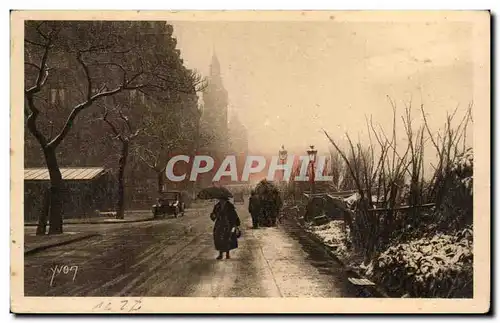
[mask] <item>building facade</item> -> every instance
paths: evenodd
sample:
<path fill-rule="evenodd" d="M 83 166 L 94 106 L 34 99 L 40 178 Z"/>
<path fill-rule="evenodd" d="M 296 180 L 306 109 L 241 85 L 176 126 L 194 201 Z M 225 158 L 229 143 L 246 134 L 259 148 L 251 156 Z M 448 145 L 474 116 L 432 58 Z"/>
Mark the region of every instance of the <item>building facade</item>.
<path fill-rule="evenodd" d="M 231 117 L 228 127 L 229 133 L 229 140 L 230 152 L 237 155 L 246 156 L 248 153 L 248 136 L 246 127 L 242 124 L 238 115 L 234 112 Z"/>
<path fill-rule="evenodd" d="M 124 91 L 108 98 L 103 98 L 80 113 L 67 135 L 57 149 L 57 158 L 60 167 L 104 167 L 116 176 L 120 151 L 120 143 L 112 138 L 109 127 L 102 121 L 103 106 L 109 107 L 111 120 L 119 124 L 117 113 L 111 111 L 118 105 L 130 121 L 133 129 L 142 129 L 145 115 L 155 119 L 168 115 L 172 120 L 169 124 L 177 125 L 185 136 L 170 154 L 190 154 L 194 149 L 195 135 L 197 124 L 198 103 L 196 94 L 181 88 L 182 92 L 175 89 L 146 93 L 138 90 Z M 81 66 L 73 52 L 69 52 L 64 46 L 56 46 L 50 53 L 50 76 L 38 96 L 37 106 L 40 110 L 38 121 L 38 129 L 48 138 L 52 138 L 61 130 L 67 119 L 71 109 L 81 102 L 87 85 L 87 80 Z M 141 56 L 145 61 L 161 58 L 175 65 L 174 73 L 169 74 L 172 78 L 171 84 L 183 83 L 183 74 L 190 74 L 184 65 L 173 34 L 173 27 L 164 21 L 128 21 L 115 22 L 95 22 L 99 28 L 108 28 L 122 39 L 122 46 L 129 48 L 141 47 Z M 125 172 L 126 208 L 140 208 L 149 207 L 154 200 L 157 189 L 157 175 L 136 154 L 130 151 Z M 46 167 L 40 144 L 25 126 L 25 168 Z M 121 69 L 106 67 L 91 69 L 94 87 L 99 88 L 101 83 L 110 88 L 114 88 L 122 81 L 123 75 Z M 76 42 L 94 41 L 95 37 L 91 32 L 95 26 L 88 22 L 75 22 L 74 25 L 66 26 L 62 29 L 65 39 Z M 159 151 L 144 130 L 133 141 L 134 146 L 146 146 L 155 153 Z M 37 46 L 25 46 L 25 60 L 37 64 L 41 56 Z M 25 70 L 26 87 L 32 85 L 36 77 L 36 71 Z M 109 60 L 115 59 L 130 70 L 133 63 L 130 55 L 121 60 L 110 56 Z M 27 29 L 26 37 L 36 39 L 32 29 Z M 180 182 L 180 188 L 188 185 Z"/>

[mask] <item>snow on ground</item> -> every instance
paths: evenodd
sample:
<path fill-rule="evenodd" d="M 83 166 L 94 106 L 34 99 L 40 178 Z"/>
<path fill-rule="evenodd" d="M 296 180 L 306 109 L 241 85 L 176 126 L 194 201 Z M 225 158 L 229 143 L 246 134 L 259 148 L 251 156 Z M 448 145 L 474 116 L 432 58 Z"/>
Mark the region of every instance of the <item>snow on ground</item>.
<path fill-rule="evenodd" d="M 326 224 L 317 226 L 313 226 L 309 225 L 306 229 L 314 234 L 322 240 L 324 244 L 331 248 L 334 253 L 342 260 L 347 259 L 349 252 L 346 245 L 346 237 L 348 237 L 348 233 L 344 227 L 344 221 L 340 220 L 335 220 Z"/>

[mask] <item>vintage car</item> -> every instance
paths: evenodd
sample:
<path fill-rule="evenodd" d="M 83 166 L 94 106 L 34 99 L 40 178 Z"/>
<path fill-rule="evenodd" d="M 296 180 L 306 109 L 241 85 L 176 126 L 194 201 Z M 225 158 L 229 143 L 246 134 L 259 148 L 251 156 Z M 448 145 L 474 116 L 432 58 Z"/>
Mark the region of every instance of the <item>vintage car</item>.
<path fill-rule="evenodd" d="M 187 191 L 182 191 L 181 193 L 182 197 L 182 201 L 184 202 L 185 209 L 189 209 L 190 208 L 193 201 L 193 198 L 192 193 L 191 193 Z"/>
<path fill-rule="evenodd" d="M 161 193 L 157 200 L 156 204 L 152 208 L 153 214 L 155 218 L 160 216 L 165 217 L 165 215 L 174 215 L 174 217 L 178 217 L 179 215 L 183 216 L 185 211 L 185 205 L 184 198 L 182 192 L 178 191 L 167 191 Z"/>

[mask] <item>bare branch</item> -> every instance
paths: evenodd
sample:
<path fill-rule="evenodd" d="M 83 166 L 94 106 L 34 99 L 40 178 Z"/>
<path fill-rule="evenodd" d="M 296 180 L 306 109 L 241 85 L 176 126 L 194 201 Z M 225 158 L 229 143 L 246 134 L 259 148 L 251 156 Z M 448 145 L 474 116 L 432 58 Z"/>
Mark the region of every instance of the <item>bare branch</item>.
<path fill-rule="evenodd" d="M 432 143 L 439 154 L 439 152 L 440 150 L 429 127 L 426 116 L 425 115 L 424 106 L 422 103 L 420 107 L 421 109 L 422 115 L 424 120 L 424 124 L 430 138 Z"/>
<path fill-rule="evenodd" d="M 24 41 L 27 42 L 27 43 L 35 46 L 44 47 L 47 45 L 45 44 L 44 44 L 33 41 L 30 40 L 25 38 Z"/>
<path fill-rule="evenodd" d="M 44 34 L 41 30 L 41 26 L 46 22 L 42 21 L 41 23 L 37 25 L 36 30 L 43 38 L 47 40 L 49 39 L 49 35 Z"/>
<path fill-rule="evenodd" d="M 389 96 L 387 96 L 389 99 L 390 100 L 393 111 L 393 136 L 391 141 L 394 145 L 393 155 L 392 164 L 392 169 L 394 169 L 395 163 L 394 165 L 395 161 L 396 149 L 395 150 L 396 142 L 396 106 L 395 104 Z"/>
<path fill-rule="evenodd" d="M 149 87 L 157 88 L 163 90 L 169 90 L 182 93 L 189 94 L 194 94 L 196 91 L 196 89 L 192 90 L 188 89 L 190 88 L 185 88 L 177 87 L 179 86 L 173 87 L 171 86 L 172 82 L 163 76 L 158 75 L 154 75 L 154 77 L 166 83 L 164 84 L 166 85 L 162 86 L 154 84 L 148 84 Z"/>
<path fill-rule="evenodd" d="M 137 46 L 133 46 L 127 49 L 121 50 L 110 51 L 112 52 L 110 53 L 117 54 L 125 54 L 129 53 L 133 50 L 137 48 Z"/>
<path fill-rule="evenodd" d="M 50 34 L 50 37 L 44 34 L 40 29 L 43 23 L 42 21 L 36 28 L 38 32 L 47 42 L 41 46 L 39 46 L 44 48 L 41 60 L 39 66 L 30 62 L 26 65 L 35 66 L 38 70 L 36 78 L 35 85 L 25 91 L 25 96 L 30 112 L 27 118 L 27 124 L 28 128 L 38 141 L 44 150 L 47 146 L 47 140 L 39 130 L 38 130 L 36 122 L 39 114 L 39 109 L 35 106 L 34 99 L 35 94 L 39 92 L 46 82 L 49 74 L 49 69 L 47 66 L 47 62 L 53 41 L 53 33 Z"/>
<path fill-rule="evenodd" d="M 141 71 L 137 73 L 130 78 L 130 80 L 129 80 L 124 84 L 130 85 L 135 79 L 144 74 L 144 72 L 142 68 L 142 65 L 140 70 Z M 145 86 L 140 86 L 143 87 Z"/>
<path fill-rule="evenodd" d="M 122 109 L 118 109 L 119 116 L 124 122 L 127 126 L 129 133 L 131 133 L 133 132 L 132 127 L 129 121 L 129 118 L 123 114 L 123 113 Z"/>
<path fill-rule="evenodd" d="M 92 95 L 92 82 L 88 66 L 87 66 L 83 60 L 82 55 L 82 51 L 78 51 L 77 55 L 77 59 L 84 71 L 87 81 L 87 94 L 86 96 L 87 100 L 90 100 Z"/>
<path fill-rule="evenodd" d="M 139 154 L 137 154 L 137 155 L 145 165 L 154 170 L 156 169 L 156 167 L 154 163 L 149 163 L 144 157 Z"/>
<path fill-rule="evenodd" d="M 122 84 L 126 84 L 128 83 L 127 78 L 127 73 L 124 67 L 120 64 L 113 62 L 99 62 L 95 61 L 88 65 L 91 66 L 113 66 L 118 68 L 121 70 L 123 74 L 122 79 Z"/>
<path fill-rule="evenodd" d="M 130 135 L 129 136 L 130 139 L 132 139 L 138 136 L 142 130 L 143 129 L 137 129 L 135 132 Z"/>
<path fill-rule="evenodd" d="M 397 151 L 392 139 L 390 142 L 387 136 L 383 130 L 380 124 L 379 123 L 380 133 L 383 135 L 386 142 L 390 149 L 391 148 L 393 150 L 393 154 L 396 156 L 392 159 L 395 160 L 395 157 L 399 157 L 397 158 L 401 159 L 401 157 Z"/>
<path fill-rule="evenodd" d="M 464 152 L 466 150 L 466 147 L 467 131 L 469 120 L 473 123 L 471 111 L 472 106 L 473 105 L 469 104 L 467 112 L 467 116 L 468 116 L 467 120 L 465 123 L 463 133 L 463 146 L 462 148 Z"/>
<path fill-rule="evenodd" d="M 90 45 L 88 48 L 79 50 L 78 51 L 82 53 L 97 52 L 102 51 L 106 51 L 114 47 L 113 46 L 113 45 L 108 44 L 106 45 L 100 45 L 102 46 L 96 45 Z"/>
<path fill-rule="evenodd" d="M 113 133 L 118 139 L 123 140 L 123 138 L 121 134 L 117 129 L 115 125 L 108 119 L 108 110 L 105 106 L 104 109 L 104 113 L 102 117 L 102 120 L 107 123 Z"/>
<path fill-rule="evenodd" d="M 46 43 L 44 47 L 44 50 L 40 64 L 39 71 L 36 78 L 35 85 L 24 92 L 28 95 L 31 95 L 36 93 L 40 91 L 42 87 L 45 83 L 47 79 L 49 74 L 49 70 L 47 66 L 47 62 L 49 54 L 50 49 L 52 44 L 52 38 L 49 38 Z"/>
<path fill-rule="evenodd" d="M 200 92 L 205 90 L 208 85 L 208 84 L 207 80 L 203 77 L 195 70 L 190 70 L 189 78 L 190 82 L 194 87 L 196 92 Z"/>
<path fill-rule="evenodd" d="M 28 66 L 30 66 L 36 68 L 38 70 L 42 69 L 37 65 L 33 63 L 27 62 L 23 63 Z"/>
<path fill-rule="evenodd" d="M 83 102 L 74 107 L 67 119 L 60 133 L 51 141 L 47 144 L 53 147 L 56 148 L 65 137 L 69 131 L 75 119 L 80 112 L 86 108 L 92 105 L 93 102 L 101 98 L 114 95 L 114 94 L 118 93 L 124 89 L 122 85 L 112 90 L 98 93 L 90 97 L 90 99 Z"/>
<path fill-rule="evenodd" d="M 325 134 L 329 140 L 335 148 L 339 153 L 344 160 L 351 174 L 352 178 L 356 181 L 356 185 L 358 185 L 359 190 L 362 190 L 362 188 L 352 167 L 347 157 L 346 156 L 324 129 L 322 129 Z"/>
<path fill-rule="evenodd" d="M 371 156 L 372 162 L 374 161 L 374 157 L 373 142 L 372 140 L 370 128 L 367 116 L 365 114 L 365 120 L 367 127 L 369 140 L 370 144 Z"/>
<path fill-rule="evenodd" d="M 147 148 L 143 146 L 141 146 L 135 150 L 136 155 L 139 157 L 144 164 L 153 170 L 157 170 L 158 166 L 158 157 L 152 151 Z M 148 158 L 153 160 L 153 162 L 150 162 L 146 159 Z M 142 153 L 138 150 L 141 149 L 143 153 Z"/>
<path fill-rule="evenodd" d="M 44 149 L 47 145 L 47 141 L 43 134 L 38 130 L 36 123 L 37 118 L 39 114 L 39 112 L 38 108 L 36 108 L 34 101 L 33 94 L 29 94 L 31 95 L 27 95 L 27 102 L 29 107 L 30 113 L 27 118 L 27 125 L 30 131 L 35 137 Z"/>

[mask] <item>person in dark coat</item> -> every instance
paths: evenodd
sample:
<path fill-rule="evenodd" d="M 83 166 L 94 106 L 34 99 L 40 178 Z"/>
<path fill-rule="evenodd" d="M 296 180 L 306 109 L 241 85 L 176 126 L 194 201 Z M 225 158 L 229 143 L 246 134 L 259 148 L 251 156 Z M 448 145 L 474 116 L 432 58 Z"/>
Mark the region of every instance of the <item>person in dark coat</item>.
<path fill-rule="evenodd" d="M 274 196 L 273 207 L 274 207 L 272 221 L 272 225 L 276 225 L 277 219 L 278 219 L 283 205 L 281 197 L 279 193 L 280 192 L 275 192 Z"/>
<path fill-rule="evenodd" d="M 213 231 L 214 243 L 215 247 L 219 252 L 217 259 L 219 260 L 223 258 L 223 253 L 226 253 L 226 259 L 230 259 L 230 250 L 238 248 L 238 244 L 236 231 L 239 230 L 240 220 L 233 204 L 227 199 L 219 199 L 218 203 L 215 205 L 210 217 L 215 222 Z"/>
<path fill-rule="evenodd" d="M 251 215 L 253 228 L 256 229 L 259 227 L 259 218 L 260 212 L 259 201 L 257 196 L 253 190 L 252 189 L 251 195 L 249 199 L 249 203 L 248 210 Z"/>

